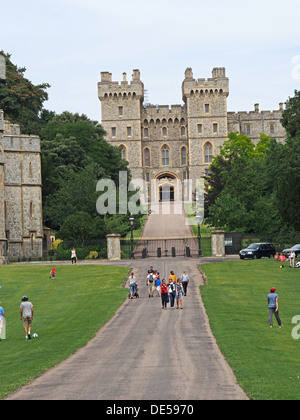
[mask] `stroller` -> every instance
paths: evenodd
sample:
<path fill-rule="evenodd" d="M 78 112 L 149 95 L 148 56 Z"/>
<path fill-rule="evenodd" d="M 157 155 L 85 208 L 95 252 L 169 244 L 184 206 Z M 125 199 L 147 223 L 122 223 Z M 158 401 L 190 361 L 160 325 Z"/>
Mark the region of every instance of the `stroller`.
<path fill-rule="evenodd" d="M 138 284 L 136 282 L 135 285 L 134 297 L 139 298 L 138 288 Z M 129 289 L 128 298 L 130 299 L 131 297 L 131 293 Z"/>

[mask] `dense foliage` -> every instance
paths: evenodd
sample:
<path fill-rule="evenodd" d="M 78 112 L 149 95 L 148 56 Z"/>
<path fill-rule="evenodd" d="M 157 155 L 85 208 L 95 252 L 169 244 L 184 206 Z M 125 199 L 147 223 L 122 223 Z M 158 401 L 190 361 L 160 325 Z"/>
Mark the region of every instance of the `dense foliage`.
<path fill-rule="evenodd" d="M 262 134 L 259 142 L 255 145 L 247 136 L 237 133 L 229 133 L 227 140 L 221 148 L 220 155 L 215 157 L 210 168 L 210 174 L 206 179 L 207 184 L 206 195 L 206 216 L 210 224 L 232 231 L 238 230 L 248 233 L 270 233 L 300 231 L 300 220 L 299 216 L 300 208 L 300 92 L 295 91 L 295 96 L 286 102 L 286 107 L 281 121 L 287 132 L 286 143 L 281 143 Z"/>
<path fill-rule="evenodd" d="M 54 112 L 44 109 L 43 104 L 48 98 L 46 90 L 51 86 L 47 83 L 35 86 L 24 76 L 26 69 L 17 67 L 11 60 L 11 56 L 1 51 L 6 61 L 6 80 L 0 80 L 0 109 L 3 109 L 7 120 L 20 125 L 22 133 L 39 135 L 41 139 L 43 196 L 43 212 L 44 224 L 56 232 L 59 237 L 71 241 L 77 246 L 85 246 L 88 240 L 105 238 L 107 233 L 118 233 L 125 236 L 130 229 L 129 214 L 114 214 L 98 215 L 96 208 L 96 202 L 100 193 L 96 191 L 97 182 L 101 179 L 111 179 L 115 183 L 118 193 L 119 171 L 127 172 L 127 177 L 130 181 L 130 175 L 127 162 L 121 159 L 120 149 L 111 146 L 104 139 L 105 133 L 102 126 L 96 121 L 92 121 L 85 115 L 73 114 L 66 111 L 59 115 Z M 135 216 L 135 227 L 139 228 L 140 218 Z"/>
<path fill-rule="evenodd" d="M 48 111 L 43 108 L 43 104 L 48 98 L 48 94 L 46 91 L 50 86 L 47 82 L 36 86 L 24 76 L 26 68 L 20 68 L 11 62 L 11 55 L 9 55 L 0 50 L 0 54 L 4 56 L 6 61 L 6 80 L 0 80 L 0 107 L 4 112 L 6 117 L 10 122 L 19 124 L 21 128 L 21 132 L 28 134 L 39 134 L 42 125 L 53 117 L 54 113 Z"/>

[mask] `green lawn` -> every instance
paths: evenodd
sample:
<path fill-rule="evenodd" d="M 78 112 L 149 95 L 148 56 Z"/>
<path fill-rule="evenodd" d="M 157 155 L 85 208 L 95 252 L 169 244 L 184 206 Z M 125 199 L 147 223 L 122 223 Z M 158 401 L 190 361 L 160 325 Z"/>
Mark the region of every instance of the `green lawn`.
<path fill-rule="evenodd" d="M 201 293 L 213 333 L 222 352 L 233 369 L 239 383 L 251 399 L 266 400 L 275 400 L 300 399 L 300 340 L 292 339 L 292 330 L 296 326 L 292 324 L 292 317 L 300 314 L 300 269 L 290 269 L 287 262 L 284 268 L 280 270 L 280 263 L 266 259 L 255 261 L 241 261 L 202 265 L 202 269 L 207 277 L 207 286 L 201 286 Z M 268 322 L 268 314 L 267 295 L 272 287 L 276 287 L 279 298 L 279 311 L 284 327 L 279 329 L 274 317 L 274 328 L 270 329 Z"/>
<path fill-rule="evenodd" d="M 111 318 L 126 299 L 129 290 L 122 288 L 129 269 L 123 267 L 75 265 L 77 266 L 57 266 L 55 281 L 49 279 L 50 266 L 0 266 L 0 301 L 5 311 L 6 321 L 6 340 L 0 341 L 0 399 L 74 353 L 79 348 L 84 346 L 107 321 Z M 32 332 L 38 333 L 38 338 L 26 342 L 19 314 L 22 295 L 27 295 L 34 305 L 34 316 Z"/>

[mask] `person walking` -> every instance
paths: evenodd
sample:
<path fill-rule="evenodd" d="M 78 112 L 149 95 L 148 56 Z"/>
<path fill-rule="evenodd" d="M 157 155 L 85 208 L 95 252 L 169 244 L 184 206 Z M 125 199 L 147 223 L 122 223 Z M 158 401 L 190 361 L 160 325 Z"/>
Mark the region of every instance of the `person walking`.
<path fill-rule="evenodd" d="M 2 306 L 0 306 L 0 341 L 6 338 L 5 325 L 5 315 L 4 310 Z M 1 301 L 0 303 L 1 305 Z"/>
<path fill-rule="evenodd" d="M 23 325 L 25 334 L 25 339 L 30 341 L 31 337 L 31 329 L 33 318 L 33 306 L 31 302 L 29 301 L 27 296 L 23 296 L 22 298 L 22 302 L 20 306 L 20 311 L 21 321 L 23 321 Z"/>
<path fill-rule="evenodd" d="M 179 277 L 176 284 L 176 295 L 177 309 L 179 309 L 179 302 L 180 304 L 180 309 L 183 309 L 183 298 L 182 300 L 183 294 L 183 289 L 181 284 L 181 280 Z"/>
<path fill-rule="evenodd" d="M 188 276 L 187 271 L 184 271 L 184 272 L 181 277 L 181 283 L 183 288 L 184 296 L 188 295 L 187 294 L 187 289 L 189 282 L 189 274 Z"/>
<path fill-rule="evenodd" d="M 174 282 L 172 277 L 170 277 L 169 280 L 169 287 L 168 292 L 169 290 L 170 303 L 170 307 L 173 308 L 174 308 L 176 293 L 176 283 Z"/>
<path fill-rule="evenodd" d="M 155 288 L 156 281 L 156 277 L 154 272 L 150 272 L 147 276 L 147 279 L 146 284 L 148 287 L 148 293 L 149 297 L 153 297 Z"/>
<path fill-rule="evenodd" d="M 290 265 L 291 268 L 295 268 L 295 261 L 296 255 L 294 250 L 291 250 L 289 257 Z"/>
<path fill-rule="evenodd" d="M 270 328 L 273 328 L 273 315 L 275 315 L 279 328 L 282 328 L 282 323 L 279 315 L 278 302 L 279 297 L 278 294 L 274 293 L 276 292 L 276 289 L 275 288 L 271 288 L 270 293 L 267 297 L 269 308 L 269 320 Z"/>
<path fill-rule="evenodd" d="M 71 252 L 71 258 L 72 264 L 75 263 L 76 265 L 77 258 L 75 248 L 73 248 Z"/>
<path fill-rule="evenodd" d="M 133 299 L 135 297 L 136 289 L 136 277 L 134 276 L 134 272 L 131 272 L 131 274 L 128 279 L 129 283 L 130 291 L 130 299 Z"/>
<path fill-rule="evenodd" d="M 162 309 L 166 309 L 167 307 L 169 293 L 168 295 L 168 285 L 165 280 L 166 279 L 162 279 L 162 282 L 160 288 L 162 304 Z"/>

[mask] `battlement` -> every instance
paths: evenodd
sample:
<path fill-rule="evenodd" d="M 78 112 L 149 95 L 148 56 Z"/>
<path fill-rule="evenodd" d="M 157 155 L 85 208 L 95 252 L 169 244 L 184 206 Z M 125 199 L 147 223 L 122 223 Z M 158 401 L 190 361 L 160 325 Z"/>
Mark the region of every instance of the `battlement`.
<path fill-rule="evenodd" d="M 127 76 L 125 72 L 123 74 L 123 80 L 120 82 L 112 80 L 112 73 L 108 72 L 101 72 L 101 82 L 98 83 L 98 96 L 100 100 L 116 99 L 127 98 L 144 98 L 144 86 L 140 79 L 140 71 L 137 69 L 133 70 L 132 81 L 129 83 L 127 80 Z"/>
<path fill-rule="evenodd" d="M 215 96 L 222 95 L 229 96 L 229 80 L 226 76 L 226 71 L 224 67 L 216 68 L 212 69 L 212 78 L 207 79 L 203 78 L 196 79 L 193 77 L 193 73 L 192 68 L 188 67 L 185 72 L 185 78 L 182 84 L 182 92 L 184 101 L 189 97 L 196 95 L 203 96 L 209 96 L 213 95 Z"/>
<path fill-rule="evenodd" d="M 150 121 L 152 118 L 155 122 L 157 119 L 162 120 L 166 119 L 166 121 L 168 121 L 172 120 L 172 122 L 176 120 L 176 119 L 180 121 L 187 118 L 186 111 L 186 106 L 178 105 L 170 105 L 172 106 L 164 105 L 150 105 L 143 109 L 145 110 L 144 111 L 142 115 L 142 118 Z"/>
<path fill-rule="evenodd" d="M 232 112 L 228 112 L 228 118 L 245 119 L 257 118 L 272 119 L 278 119 L 282 117 L 282 113 L 284 109 L 283 104 L 284 103 L 279 103 L 279 108 L 280 109 L 271 111 L 269 110 L 264 110 L 260 111 L 259 108 L 259 104 L 255 104 L 254 107 L 254 111 L 246 111 Z"/>

